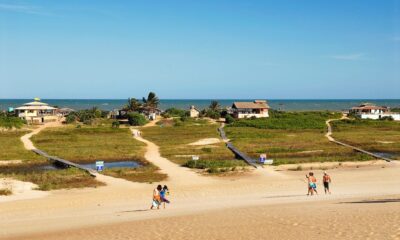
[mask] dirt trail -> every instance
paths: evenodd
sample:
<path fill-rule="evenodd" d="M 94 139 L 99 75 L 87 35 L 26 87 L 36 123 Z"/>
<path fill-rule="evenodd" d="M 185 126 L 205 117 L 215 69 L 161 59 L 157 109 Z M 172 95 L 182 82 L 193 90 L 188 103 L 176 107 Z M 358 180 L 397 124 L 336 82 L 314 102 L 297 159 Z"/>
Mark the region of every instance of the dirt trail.
<path fill-rule="evenodd" d="M 61 122 L 57 121 L 55 122 L 50 122 L 40 126 L 29 133 L 24 135 L 20 138 L 24 145 L 25 149 L 29 150 L 33 150 L 36 149 L 36 148 L 33 143 L 30 139 L 32 136 L 37 134 L 44 129 L 48 127 L 57 127 L 62 126 Z"/>
<path fill-rule="evenodd" d="M 168 181 L 176 185 L 195 185 L 206 184 L 217 180 L 207 177 L 201 176 L 189 169 L 180 166 L 161 156 L 158 146 L 152 142 L 145 139 L 138 134 L 139 130 L 134 128 L 130 128 L 135 139 L 144 143 L 148 146 L 145 155 L 146 160 L 147 160 L 160 168 L 161 172 L 165 173 L 169 175 Z"/>

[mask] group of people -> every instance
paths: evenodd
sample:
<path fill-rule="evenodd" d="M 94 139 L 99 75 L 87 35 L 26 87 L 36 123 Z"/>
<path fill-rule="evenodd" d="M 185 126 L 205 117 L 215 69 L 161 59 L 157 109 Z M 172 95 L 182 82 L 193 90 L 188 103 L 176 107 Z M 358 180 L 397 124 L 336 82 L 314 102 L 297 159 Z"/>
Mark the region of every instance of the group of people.
<path fill-rule="evenodd" d="M 153 197 L 152 204 L 150 208 L 150 209 L 154 209 L 156 207 L 158 210 L 162 204 L 165 210 L 165 208 L 166 203 L 168 203 L 169 205 L 170 201 L 166 198 L 166 195 L 169 195 L 169 190 L 166 184 L 162 187 L 161 185 L 158 185 L 153 191 Z"/>
<path fill-rule="evenodd" d="M 306 174 L 308 192 L 307 195 L 311 195 L 318 194 L 317 187 L 317 180 L 313 172 L 309 172 L 309 173 L 307 176 Z M 329 193 L 330 194 L 331 194 L 329 186 L 331 182 L 331 178 L 327 173 L 325 170 L 324 173 L 322 180 L 324 187 L 325 194 Z"/>

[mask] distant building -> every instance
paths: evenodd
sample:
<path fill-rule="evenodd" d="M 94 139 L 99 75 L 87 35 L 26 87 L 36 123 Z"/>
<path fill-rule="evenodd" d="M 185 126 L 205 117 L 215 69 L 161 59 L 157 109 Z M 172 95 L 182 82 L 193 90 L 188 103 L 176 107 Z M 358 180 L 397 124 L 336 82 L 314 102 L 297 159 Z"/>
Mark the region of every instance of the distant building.
<path fill-rule="evenodd" d="M 49 106 L 47 103 L 40 102 L 40 99 L 36 98 L 33 102 L 26 103 L 21 106 L 17 108 L 15 108 L 15 111 L 16 115 L 22 119 L 26 120 L 28 124 L 40 124 L 48 122 L 56 121 L 59 119 L 59 115 L 57 115 L 57 108 Z"/>
<path fill-rule="evenodd" d="M 256 100 L 252 102 L 234 102 L 232 106 L 231 111 L 234 117 L 237 118 L 249 118 L 253 117 L 260 118 L 264 118 L 269 117 L 269 113 L 268 112 L 270 107 L 268 106 L 267 101 L 263 100 Z"/>
<path fill-rule="evenodd" d="M 373 104 L 369 103 L 365 103 L 358 106 L 351 108 L 349 111 L 350 114 L 354 114 L 362 119 L 373 119 L 375 120 L 380 119 L 386 117 L 392 117 L 395 121 L 400 121 L 400 113 L 395 113 L 390 111 L 390 108 L 383 106 L 377 106 Z"/>
<path fill-rule="evenodd" d="M 190 111 L 190 117 L 193 118 L 198 118 L 200 114 L 200 111 L 199 110 L 195 108 L 196 107 L 192 105 L 190 108 L 189 113 Z"/>
<path fill-rule="evenodd" d="M 59 108 L 61 109 L 57 109 L 56 113 L 61 116 L 63 116 L 63 117 L 68 115 L 73 112 L 75 112 L 75 110 L 70 108 Z"/>

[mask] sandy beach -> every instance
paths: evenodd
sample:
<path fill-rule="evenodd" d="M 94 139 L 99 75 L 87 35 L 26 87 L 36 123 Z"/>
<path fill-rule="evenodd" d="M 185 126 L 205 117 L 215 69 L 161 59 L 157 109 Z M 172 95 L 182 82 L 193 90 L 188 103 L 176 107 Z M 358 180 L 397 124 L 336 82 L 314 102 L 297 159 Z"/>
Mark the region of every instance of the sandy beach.
<path fill-rule="evenodd" d="M 311 197 L 306 196 L 306 184 L 304 180 L 305 171 L 274 171 L 269 168 L 259 169 L 236 176 L 222 178 L 199 176 L 207 180 L 199 184 L 191 184 L 189 178 L 187 182 L 167 181 L 171 191 L 170 197 L 172 204 L 161 210 L 149 210 L 151 195 L 154 184 L 143 184 L 133 183 L 123 180 L 117 180 L 97 189 L 64 190 L 52 191 L 49 196 L 28 200 L 13 201 L 0 204 L 1 218 L 0 216 L 1 239 L 137 239 L 173 239 L 261 239 L 266 236 L 272 239 L 305 239 L 318 236 L 323 239 L 339 238 L 344 239 L 400 239 L 399 225 L 400 200 L 400 166 L 396 163 L 388 163 L 385 167 L 369 166 L 358 168 L 343 168 L 329 170 L 333 180 L 332 195 L 324 195 L 319 184 L 320 195 Z M 319 182 L 323 171 L 315 171 Z"/>

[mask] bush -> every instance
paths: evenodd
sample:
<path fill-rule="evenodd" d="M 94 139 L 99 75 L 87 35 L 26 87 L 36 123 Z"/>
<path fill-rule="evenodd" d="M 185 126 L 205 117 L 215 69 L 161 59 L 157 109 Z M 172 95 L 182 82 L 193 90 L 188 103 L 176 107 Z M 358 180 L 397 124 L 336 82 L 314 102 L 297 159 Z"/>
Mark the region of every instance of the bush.
<path fill-rule="evenodd" d="M 199 161 L 188 160 L 183 166 L 190 168 L 204 169 L 217 168 L 230 168 L 238 166 L 246 166 L 245 162 L 240 160 L 197 160 Z"/>
<path fill-rule="evenodd" d="M 204 116 L 214 119 L 219 119 L 221 116 L 219 112 L 215 110 L 209 109 L 207 110 L 205 110 Z"/>
<path fill-rule="evenodd" d="M 225 117 L 225 123 L 230 124 L 234 122 L 235 120 L 231 115 L 227 114 Z"/>
<path fill-rule="evenodd" d="M 170 108 L 166 110 L 165 109 L 164 115 L 168 114 L 168 116 L 175 117 L 185 117 L 189 116 L 189 112 L 185 110 L 174 108 Z"/>
<path fill-rule="evenodd" d="M 0 128 L 5 128 L 9 129 L 16 128 L 20 128 L 24 125 L 25 121 L 17 117 L 9 116 L 8 116 L 5 114 L 1 114 L 0 117 Z"/>
<path fill-rule="evenodd" d="M 141 114 L 139 113 L 129 113 L 128 116 L 128 121 L 131 126 L 142 126 L 146 124 L 147 122 L 146 118 Z"/>
<path fill-rule="evenodd" d="M 119 121 L 113 121 L 112 124 L 112 128 L 119 128 L 120 126 L 120 125 Z"/>
<path fill-rule="evenodd" d="M 74 114 L 70 114 L 66 116 L 65 120 L 67 124 L 75 123 L 77 120 L 77 116 Z"/>

